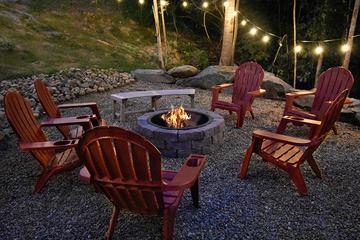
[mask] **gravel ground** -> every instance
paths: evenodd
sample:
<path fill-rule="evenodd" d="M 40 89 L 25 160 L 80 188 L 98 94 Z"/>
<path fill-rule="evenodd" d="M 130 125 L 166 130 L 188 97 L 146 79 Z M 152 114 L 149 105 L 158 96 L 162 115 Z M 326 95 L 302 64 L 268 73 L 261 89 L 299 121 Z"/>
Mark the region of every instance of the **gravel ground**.
<path fill-rule="evenodd" d="M 235 115 L 230 116 L 224 111 L 216 111 L 224 116 L 226 124 L 225 135 L 225 142 L 217 151 L 209 156 L 200 181 L 201 209 L 192 208 L 190 193 L 186 192 L 177 213 L 174 238 L 180 239 L 355 239 L 360 237 L 360 153 L 359 146 L 360 133 L 359 128 L 345 123 L 338 123 L 339 135 L 335 136 L 332 132 L 314 155 L 323 173 L 323 179 L 315 178 L 308 165 L 303 163 L 302 170 L 310 195 L 306 197 L 299 197 L 287 174 L 261 161 L 257 156 L 253 156 L 247 179 L 242 181 L 237 177 L 244 153 L 250 142 L 252 131 L 256 128 L 275 129 L 281 117 L 284 102 L 258 98 L 254 103 L 255 121 L 247 115 L 243 129 L 235 129 Z M 107 229 L 111 211 L 111 205 L 103 195 L 95 193 L 93 187 L 79 181 L 78 175 L 79 169 L 52 177 L 41 194 L 30 195 L 41 168 L 30 154 L 20 152 L 16 146 L 16 140 L 12 139 L 12 146 L 6 151 L 1 152 L 0 185 L 0 239 L 102 239 Z M 113 239 L 161 239 L 161 217 L 145 217 L 124 212 L 120 215 Z M 78 102 L 95 101 L 99 104 L 102 115 L 112 124 L 135 129 L 137 115 L 130 116 L 128 122 L 122 123 L 112 118 L 112 102 L 109 97 L 111 93 L 122 91 L 175 88 L 171 85 L 138 82 L 126 88 L 81 97 Z M 210 91 L 197 89 L 195 102 L 198 108 L 209 109 L 211 98 Z M 162 103 L 162 107 L 168 107 L 172 104 L 189 106 L 189 97 L 164 97 Z M 179 169 L 184 159 L 171 159 L 163 158 L 164 169 Z M 136 109 L 150 105 L 150 100 L 145 98 L 129 100 L 129 107 Z M 293 134 L 305 134 L 304 129 L 292 129 Z M 56 137 L 55 130 L 48 130 L 52 138 Z M 230 99 L 230 95 L 225 95 L 224 99 Z"/>

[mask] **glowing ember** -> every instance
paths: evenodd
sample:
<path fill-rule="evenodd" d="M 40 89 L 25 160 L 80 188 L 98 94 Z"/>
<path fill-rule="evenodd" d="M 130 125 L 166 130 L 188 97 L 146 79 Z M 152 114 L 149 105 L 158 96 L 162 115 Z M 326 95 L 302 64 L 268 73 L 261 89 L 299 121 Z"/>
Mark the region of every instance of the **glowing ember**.
<path fill-rule="evenodd" d="M 177 128 L 182 128 L 186 126 L 186 121 L 191 119 L 191 115 L 185 112 L 185 109 L 181 106 L 177 108 L 175 108 L 172 106 L 171 105 L 171 109 L 168 113 L 161 115 L 161 119 L 162 119 L 167 123 L 168 127 Z"/>

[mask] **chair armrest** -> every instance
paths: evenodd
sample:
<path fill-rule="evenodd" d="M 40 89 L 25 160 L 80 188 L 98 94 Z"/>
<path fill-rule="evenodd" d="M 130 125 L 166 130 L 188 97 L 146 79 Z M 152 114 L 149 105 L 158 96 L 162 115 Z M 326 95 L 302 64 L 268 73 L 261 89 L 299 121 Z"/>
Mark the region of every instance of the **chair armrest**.
<path fill-rule="evenodd" d="M 292 116 L 283 116 L 283 119 L 288 121 L 300 123 L 311 126 L 319 126 L 321 125 L 321 121 L 310 119 L 300 117 Z"/>
<path fill-rule="evenodd" d="M 66 104 L 62 104 L 58 105 L 59 110 L 60 109 L 77 108 L 82 108 L 89 107 L 92 111 L 93 115 L 94 113 L 98 119 L 101 119 L 100 113 L 98 109 L 97 104 L 96 102 L 89 102 L 87 103 L 78 103 Z"/>
<path fill-rule="evenodd" d="M 198 155 L 192 154 L 188 156 L 180 170 L 171 182 L 163 182 L 164 191 L 177 191 L 192 187 L 192 186 L 197 180 L 199 176 L 201 171 L 205 164 L 207 159 L 204 155 Z"/>
<path fill-rule="evenodd" d="M 253 133 L 253 137 L 258 138 L 271 140 L 281 142 L 287 144 L 289 144 L 301 146 L 305 146 L 310 145 L 311 141 L 307 139 L 304 139 L 296 137 L 289 136 L 281 134 L 279 134 L 263 130 L 255 130 Z"/>
<path fill-rule="evenodd" d="M 81 125 L 84 129 L 85 130 L 92 128 L 91 119 L 89 116 L 80 116 L 76 117 L 72 117 L 54 118 L 49 118 L 41 123 L 41 127 L 55 126 L 68 125 Z"/>
<path fill-rule="evenodd" d="M 212 89 L 221 89 L 219 90 L 226 88 L 232 87 L 233 85 L 233 83 L 225 83 L 223 84 L 212 86 Z"/>
<path fill-rule="evenodd" d="M 316 89 L 312 90 L 314 91 L 304 91 L 288 93 L 286 95 L 286 102 L 284 112 L 285 116 L 286 114 L 286 112 L 292 109 L 293 105 L 295 99 L 299 97 L 311 95 L 315 94 Z"/>
<path fill-rule="evenodd" d="M 266 90 L 264 89 L 260 89 L 253 91 L 247 93 L 250 95 L 254 97 L 260 96 L 266 93 Z"/>
<path fill-rule="evenodd" d="M 19 148 L 24 151 L 27 150 L 65 150 L 70 148 L 74 148 L 78 143 L 79 140 L 77 139 L 73 139 L 75 140 L 63 140 L 57 141 L 37 142 L 19 142 Z"/>
<path fill-rule="evenodd" d="M 315 94 L 316 90 L 315 88 L 314 90 L 310 91 L 303 91 L 295 92 L 287 93 L 286 96 L 297 98 L 298 97 L 306 96 Z"/>

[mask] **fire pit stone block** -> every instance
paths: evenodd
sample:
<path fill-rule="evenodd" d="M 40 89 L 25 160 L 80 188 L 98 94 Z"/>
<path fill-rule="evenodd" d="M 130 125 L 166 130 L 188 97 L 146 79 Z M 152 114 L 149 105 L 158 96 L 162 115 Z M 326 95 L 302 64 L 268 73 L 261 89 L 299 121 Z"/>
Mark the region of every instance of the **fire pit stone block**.
<path fill-rule="evenodd" d="M 187 129 L 170 129 L 156 126 L 148 120 L 160 112 L 155 112 L 147 113 L 139 117 L 137 122 L 138 126 L 138 132 L 148 139 L 159 149 L 163 156 L 176 158 L 181 157 L 185 157 L 192 153 L 197 154 L 208 154 L 212 152 L 222 145 L 224 141 L 224 128 L 225 126 L 223 117 L 216 113 L 205 111 L 192 109 L 190 110 L 206 114 L 209 118 L 209 122 L 198 127 Z"/>

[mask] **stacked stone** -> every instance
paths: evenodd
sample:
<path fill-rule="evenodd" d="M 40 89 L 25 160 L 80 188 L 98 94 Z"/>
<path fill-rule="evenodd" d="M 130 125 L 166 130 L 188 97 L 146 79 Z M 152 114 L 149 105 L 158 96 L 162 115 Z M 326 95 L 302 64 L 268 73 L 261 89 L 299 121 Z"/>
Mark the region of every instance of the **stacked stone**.
<path fill-rule="evenodd" d="M 40 79 L 44 80 L 56 102 L 62 102 L 74 99 L 85 94 L 105 91 L 120 87 L 133 82 L 134 80 L 129 73 L 118 72 L 118 71 L 111 69 L 106 70 L 102 69 L 93 69 L 83 70 L 76 68 L 70 68 L 70 69 L 47 75 L 46 74 L 42 74 L 10 80 L 4 80 L 0 82 L 0 149 L 1 147 L 1 142 L 5 139 L 7 134 L 11 131 L 7 122 L 4 111 L 4 96 L 7 90 L 17 90 L 30 102 L 35 114 L 38 115 L 41 109 L 38 101 L 34 86 L 34 82 L 36 79 Z"/>

